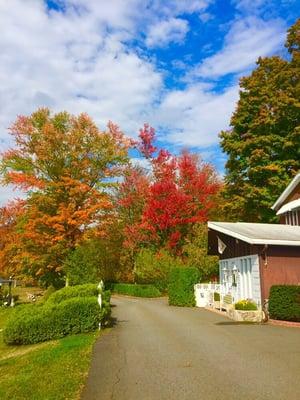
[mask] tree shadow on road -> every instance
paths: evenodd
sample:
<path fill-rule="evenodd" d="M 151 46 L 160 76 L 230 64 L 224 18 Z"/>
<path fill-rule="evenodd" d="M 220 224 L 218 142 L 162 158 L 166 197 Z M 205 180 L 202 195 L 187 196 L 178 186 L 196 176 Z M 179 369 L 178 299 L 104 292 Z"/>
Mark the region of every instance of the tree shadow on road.
<path fill-rule="evenodd" d="M 260 323 L 248 321 L 224 321 L 222 322 L 218 322 L 214 324 L 217 325 L 224 326 L 231 325 L 263 325 Z"/>
<path fill-rule="evenodd" d="M 129 322 L 129 320 L 120 320 L 115 317 L 110 317 L 110 318 L 107 324 L 108 325 L 106 326 L 111 328 L 119 324 Z"/>

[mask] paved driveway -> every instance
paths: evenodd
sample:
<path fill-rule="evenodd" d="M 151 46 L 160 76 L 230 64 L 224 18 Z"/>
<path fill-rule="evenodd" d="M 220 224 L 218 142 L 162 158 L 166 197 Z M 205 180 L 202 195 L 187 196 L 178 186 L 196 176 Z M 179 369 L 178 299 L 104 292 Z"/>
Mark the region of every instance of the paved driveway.
<path fill-rule="evenodd" d="M 104 400 L 108 399 L 127 400 L 175 400 L 179 399 L 196 400 L 219 400 L 223 399 L 254 400 L 296 400 L 300 399 L 300 329 L 265 325 L 249 325 L 235 324 L 226 318 L 203 309 L 189 308 L 169 307 L 165 299 L 133 299 L 122 297 L 114 297 L 113 315 L 117 320 L 116 326 L 109 332 L 104 333 L 96 343 L 90 372 L 86 388 L 83 393 L 82 400 Z"/>

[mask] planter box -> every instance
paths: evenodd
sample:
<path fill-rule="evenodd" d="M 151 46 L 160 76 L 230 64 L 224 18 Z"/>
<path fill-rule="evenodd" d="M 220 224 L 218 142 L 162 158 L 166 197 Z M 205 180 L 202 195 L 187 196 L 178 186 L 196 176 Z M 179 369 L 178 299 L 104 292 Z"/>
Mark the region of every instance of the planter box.
<path fill-rule="evenodd" d="M 263 313 L 261 310 L 251 311 L 236 310 L 232 308 L 233 309 L 227 309 L 227 316 L 235 321 L 244 322 L 261 322 L 263 319 Z"/>

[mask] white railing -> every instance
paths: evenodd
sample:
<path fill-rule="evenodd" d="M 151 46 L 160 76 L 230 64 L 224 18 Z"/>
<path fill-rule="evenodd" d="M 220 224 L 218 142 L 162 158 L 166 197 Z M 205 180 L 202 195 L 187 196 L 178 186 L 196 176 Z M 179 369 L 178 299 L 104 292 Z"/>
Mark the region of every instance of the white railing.
<path fill-rule="evenodd" d="M 223 287 L 223 285 L 216 283 L 209 283 L 203 284 L 199 283 L 194 286 L 196 305 L 198 307 L 206 307 L 213 306 L 214 302 L 214 292 L 216 292 L 220 294 L 220 296 L 225 295 L 225 287 Z"/>
<path fill-rule="evenodd" d="M 222 309 L 226 309 L 230 303 L 234 303 L 238 300 L 235 287 L 228 288 L 226 284 L 218 284 L 214 283 L 200 284 L 201 283 L 194 285 L 194 290 L 196 302 L 196 307 L 214 307 Z M 220 297 L 219 301 L 214 301 L 214 293 L 218 293 Z"/>

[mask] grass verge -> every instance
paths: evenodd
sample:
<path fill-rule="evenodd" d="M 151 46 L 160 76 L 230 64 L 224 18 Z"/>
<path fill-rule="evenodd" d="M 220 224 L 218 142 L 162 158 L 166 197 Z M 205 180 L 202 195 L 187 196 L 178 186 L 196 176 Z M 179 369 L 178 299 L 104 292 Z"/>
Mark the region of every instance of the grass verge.
<path fill-rule="evenodd" d="M 90 363 L 92 346 L 99 332 L 69 336 L 59 340 L 34 345 L 20 346 L 7 346 L 3 343 L 2 336 L 2 332 L 0 331 L 0 399 L 5 400 L 13 399 L 16 400 L 75 400 L 80 398 L 80 394 L 87 376 Z M 0 329 L 4 327 L 11 309 L 0 309 Z"/>

